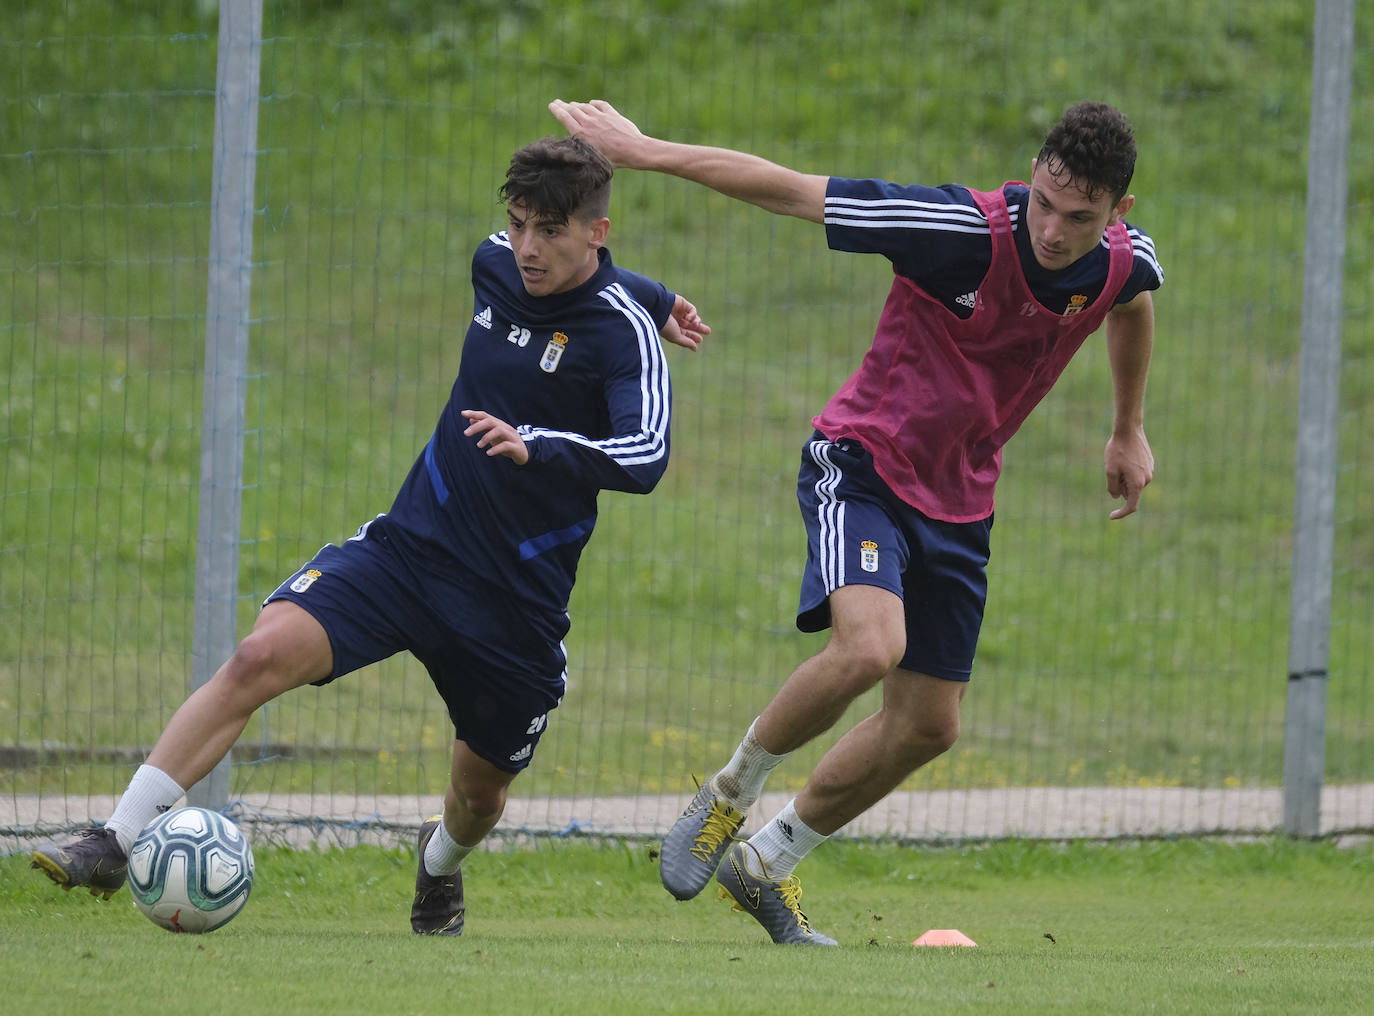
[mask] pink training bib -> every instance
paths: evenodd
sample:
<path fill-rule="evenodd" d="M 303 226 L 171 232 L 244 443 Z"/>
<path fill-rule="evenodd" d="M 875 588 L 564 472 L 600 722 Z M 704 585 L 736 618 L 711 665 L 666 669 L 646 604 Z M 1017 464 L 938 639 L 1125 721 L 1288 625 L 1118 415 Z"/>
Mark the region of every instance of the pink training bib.
<path fill-rule="evenodd" d="M 933 519 L 966 523 L 987 517 L 993 510 L 995 484 L 1001 470 L 1001 449 L 1054 384 L 1085 339 L 1099 328 L 1131 273 L 1134 252 L 1125 225 L 1119 222 L 1106 230 L 1110 253 L 1108 276 L 1097 300 L 1060 314 L 1036 302 L 1022 272 L 1003 190 L 971 193 L 990 224 L 992 264 L 977 291 L 972 316 L 962 320 L 904 276 L 896 275 L 871 344 L 860 366 L 812 422 L 829 440 L 856 439 L 872 454 L 877 471 L 899 497 Z"/>

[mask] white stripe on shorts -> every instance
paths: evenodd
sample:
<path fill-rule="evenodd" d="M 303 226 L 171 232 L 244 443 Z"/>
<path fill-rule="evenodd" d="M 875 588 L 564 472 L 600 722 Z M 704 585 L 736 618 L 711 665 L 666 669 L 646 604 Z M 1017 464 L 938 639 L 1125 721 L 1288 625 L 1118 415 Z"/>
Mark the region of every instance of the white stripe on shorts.
<path fill-rule="evenodd" d="M 835 490 L 842 476 L 841 470 L 830 461 L 829 453 L 834 444 L 827 441 L 812 441 L 809 446 L 812 459 L 823 471 L 814 488 L 818 504 L 819 550 L 820 569 L 827 594 L 844 585 L 845 578 L 845 564 L 843 548 L 845 504 L 835 497 Z"/>

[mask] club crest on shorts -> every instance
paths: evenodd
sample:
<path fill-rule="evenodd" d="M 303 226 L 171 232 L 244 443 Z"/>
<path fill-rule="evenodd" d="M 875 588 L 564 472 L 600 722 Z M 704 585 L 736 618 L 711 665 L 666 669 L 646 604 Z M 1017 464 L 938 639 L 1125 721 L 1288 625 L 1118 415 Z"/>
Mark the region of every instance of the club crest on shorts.
<path fill-rule="evenodd" d="M 323 573 L 315 569 L 309 569 L 294 580 L 289 587 L 292 591 L 299 593 L 305 592 Z"/>
<path fill-rule="evenodd" d="M 872 573 L 878 571 L 878 544 L 870 540 L 865 540 L 860 543 L 860 565 L 864 571 Z"/>
<path fill-rule="evenodd" d="M 540 369 L 547 373 L 554 373 L 557 368 L 569 340 L 565 334 L 556 331 L 547 345 L 540 362 Z"/>

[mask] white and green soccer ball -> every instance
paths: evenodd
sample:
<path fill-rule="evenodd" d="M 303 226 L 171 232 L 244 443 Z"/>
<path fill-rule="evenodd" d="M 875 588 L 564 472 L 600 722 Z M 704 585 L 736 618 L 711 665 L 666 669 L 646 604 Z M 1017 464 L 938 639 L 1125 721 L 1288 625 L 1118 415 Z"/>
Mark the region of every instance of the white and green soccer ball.
<path fill-rule="evenodd" d="M 205 933 L 224 925 L 244 908 L 254 881 L 254 860 L 250 845 L 234 822 L 219 813 L 198 807 L 186 807 L 164 813 L 141 832 L 131 848 L 128 860 L 128 882 L 136 906 L 154 923 L 172 932 Z"/>

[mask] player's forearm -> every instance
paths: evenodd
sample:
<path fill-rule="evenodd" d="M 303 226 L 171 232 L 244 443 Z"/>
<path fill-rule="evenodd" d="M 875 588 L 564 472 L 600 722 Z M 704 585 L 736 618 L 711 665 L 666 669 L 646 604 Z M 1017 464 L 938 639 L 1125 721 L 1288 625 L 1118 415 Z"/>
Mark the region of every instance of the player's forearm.
<path fill-rule="evenodd" d="M 1144 292 L 1130 303 L 1113 311 L 1107 318 L 1107 342 L 1114 389 L 1114 434 L 1143 428 L 1144 400 L 1153 343 L 1154 317 L 1150 293 Z"/>
<path fill-rule="evenodd" d="M 525 427 L 520 430 L 529 450 L 528 467 L 589 490 L 613 490 L 629 493 L 646 494 L 652 491 L 666 471 L 669 455 L 667 432 L 643 431 L 598 441 L 573 433 Z"/>
<path fill-rule="evenodd" d="M 754 155 L 728 149 L 671 142 L 644 134 L 635 124 L 604 100 L 594 99 L 587 102 L 569 102 L 557 98 L 548 105 L 551 112 L 570 133 L 582 137 L 602 151 L 615 167 L 655 171 L 677 176 L 706 186 L 730 197 L 763 207 L 770 211 L 822 223 L 828 177 L 800 173 Z"/>
<path fill-rule="evenodd" d="M 684 144 L 646 137 L 634 154 L 635 160 L 631 167 L 666 173 L 703 185 L 735 199 L 756 205 L 776 214 L 789 215 L 815 222 L 823 222 L 827 177 L 801 173 L 751 154 L 722 148 Z"/>

